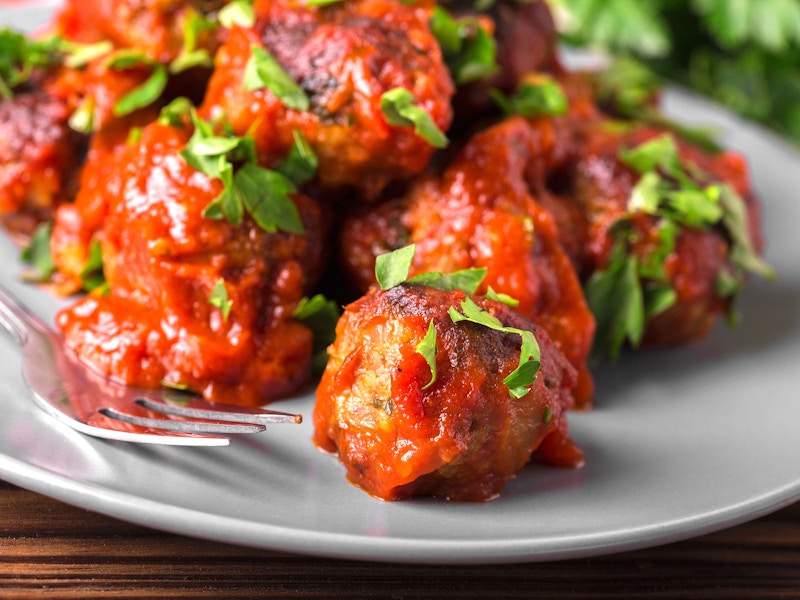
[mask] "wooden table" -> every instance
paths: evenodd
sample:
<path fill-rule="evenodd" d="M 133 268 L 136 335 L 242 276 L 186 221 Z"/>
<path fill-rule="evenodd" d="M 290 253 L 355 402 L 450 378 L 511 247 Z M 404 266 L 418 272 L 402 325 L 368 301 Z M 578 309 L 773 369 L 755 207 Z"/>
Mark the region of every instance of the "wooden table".
<path fill-rule="evenodd" d="M 103 516 L 0 482 L 0 599 L 11 598 L 185 598 L 366 598 L 399 599 L 424 598 L 721 598 L 800 598 L 800 502 L 758 520 L 696 539 L 656 548 L 596 558 L 545 563 L 481 566 L 427 566 L 339 561 L 240 547 L 159 532 Z"/>

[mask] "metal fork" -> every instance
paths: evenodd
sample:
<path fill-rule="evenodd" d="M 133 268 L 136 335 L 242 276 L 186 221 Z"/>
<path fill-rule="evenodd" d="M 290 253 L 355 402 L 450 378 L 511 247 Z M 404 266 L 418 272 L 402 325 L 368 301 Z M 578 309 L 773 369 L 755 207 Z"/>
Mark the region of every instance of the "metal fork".
<path fill-rule="evenodd" d="M 84 434 L 97 437 L 130 442 L 193 446 L 222 446 L 230 443 L 225 434 L 254 433 L 264 431 L 267 423 L 301 423 L 301 415 L 262 409 L 254 409 L 206 402 L 196 396 L 168 389 L 154 390 L 126 386 L 96 372 L 81 362 L 66 346 L 61 336 L 38 317 L 25 308 L 4 288 L 0 287 L 0 323 L 11 333 L 22 349 L 23 375 L 38 405 L 59 421 Z"/>

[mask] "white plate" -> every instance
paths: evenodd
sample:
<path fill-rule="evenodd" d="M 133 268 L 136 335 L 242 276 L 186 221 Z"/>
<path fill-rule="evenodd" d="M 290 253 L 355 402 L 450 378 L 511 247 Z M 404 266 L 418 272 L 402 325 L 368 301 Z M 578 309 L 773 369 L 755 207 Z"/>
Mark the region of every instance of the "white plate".
<path fill-rule="evenodd" d="M 722 528 L 765 514 L 800 499 L 800 395 L 796 384 L 800 352 L 800 155 L 790 146 L 694 97 L 675 92 L 668 96 L 669 111 L 687 122 L 717 123 L 725 132 L 722 142 L 747 154 L 765 207 L 768 258 L 780 273 L 777 284 L 752 281 L 740 298 L 743 321 L 736 330 L 720 325 L 708 341 L 687 349 L 626 355 L 620 365 L 598 371 L 597 407 L 592 413 L 570 415 L 571 432 L 586 454 L 586 467 L 576 471 L 530 466 L 508 485 L 499 500 L 485 504 L 456 504 L 425 500 L 396 503 L 378 502 L 347 483 L 338 461 L 312 448 L 310 418 L 301 426 L 276 426 L 263 435 L 235 439 L 230 448 L 200 449 L 140 446 L 88 438 L 58 425 L 34 406 L 21 379 L 19 353 L 8 336 L 0 335 L 0 478 L 81 507 L 159 529 L 221 541 L 310 554 L 373 560 L 451 563 L 537 561 L 595 555 L 675 541 Z M 46 318 L 51 318 L 58 304 L 38 290 L 18 282 L 17 252 L 6 239 L 0 239 L 0 281 Z M 309 396 L 282 405 L 310 416 L 313 399 Z M 0 22 L 7 19 L 14 11 L 0 11 Z"/>

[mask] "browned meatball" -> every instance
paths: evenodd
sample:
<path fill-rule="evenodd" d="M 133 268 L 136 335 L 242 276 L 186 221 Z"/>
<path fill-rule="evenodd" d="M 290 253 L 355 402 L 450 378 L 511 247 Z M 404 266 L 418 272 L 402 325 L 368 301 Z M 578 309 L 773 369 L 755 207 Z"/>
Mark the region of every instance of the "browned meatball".
<path fill-rule="evenodd" d="M 19 93 L 10 99 L 0 100 L 0 214 L 9 228 L 21 234 L 29 234 L 38 222 L 49 217 L 58 204 L 73 197 L 76 190 L 76 172 L 79 162 L 80 137 L 71 130 L 68 123 L 70 113 L 67 104 L 45 91 L 30 91 Z"/>
<path fill-rule="evenodd" d="M 336 340 L 329 350 L 330 359 L 317 391 L 317 400 L 314 411 L 315 441 L 322 450 L 338 453 L 351 481 L 373 495 L 391 501 L 419 495 L 431 495 L 457 501 L 482 501 L 494 499 L 505 485 L 529 460 L 546 439 L 548 451 L 539 457 L 554 464 L 576 466 L 582 463 L 581 453 L 568 439 L 564 411 L 573 404 L 572 392 L 576 373 L 544 331 L 502 303 L 475 297 L 474 302 L 506 326 L 534 332 L 541 351 L 541 368 L 529 391 L 520 397 L 512 396 L 503 381 L 520 362 L 520 336 L 470 322 L 455 323 L 447 312 L 469 298 L 462 292 L 444 292 L 415 284 L 403 284 L 385 291 L 374 288 L 364 297 L 346 307 L 337 327 Z M 435 381 L 430 385 L 432 370 L 417 349 L 432 322 L 436 332 Z"/>
<path fill-rule="evenodd" d="M 352 186 L 372 198 L 391 180 L 422 172 L 436 148 L 416 133 L 413 127 L 389 124 L 381 108 L 381 96 L 396 87 L 410 91 L 440 130 L 447 130 L 452 117 L 450 102 L 454 89 L 437 43 L 429 28 L 430 8 L 427 2 L 409 4 L 396 0 L 362 0 L 338 3 L 324 8 L 310 7 L 298 0 L 260 0 L 255 6 L 258 18 L 253 29 L 235 28 L 217 55 L 215 69 L 201 113 L 210 119 L 224 115 L 237 135 L 252 130 L 263 164 L 270 165 L 285 155 L 292 143 L 294 130 L 303 134 L 319 156 L 318 178 L 328 187 Z M 254 48 L 266 49 L 308 97 L 308 109 L 286 107 L 269 89 L 245 90 L 243 83 L 245 70 Z"/>
<path fill-rule="evenodd" d="M 578 278 L 568 256 L 563 250 L 553 216 L 538 203 L 527 182 L 526 173 L 536 160 L 540 140 L 526 121 L 520 118 L 511 118 L 474 136 L 439 178 L 432 176 L 417 180 L 405 196 L 369 210 L 360 210 L 344 222 L 341 234 L 341 252 L 344 268 L 363 293 L 373 281 L 376 255 L 412 242 L 418 244 L 412 268 L 414 272 L 438 271 L 447 272 L 474 267 L 488 269 L 484 285 L 519 300 L 517 310 L 547 330 L 551 338 L 578 370 L 581 384 L 576 394 L 581 405 L 589 402 L 594 391 L 586 360 L 593 340 L 594 320 L 586 304 Z"/>
<path fill-rule="evenodd" d="M 733 292 L 723 290 L 722 281 L 737 279 L 745 274 L 740 265 L 734 264 L 732 231 L 725 225 L 729 207 L 720 200 L 724 216 L 709 224 L 686 222 L 674 213 L 680 209 L 659 207 L 654 213 L 630 205 L 636 187 L 645 176 L 623 161 L 622 153 L 670 135 L 663 130 L 642 126 L 630 127 L 620 132 L 599 122 L 582 128 L 577 159 L 571 171 L 571 199 L 584 213 L 587 225 L 582 262 L 584 279 L 596 278 L 622 259 L 615 253 L 623 243 L 630 259 L 640 266 L 637 277 L 645 295 L 656 289 L 670 289 L 674 296 L 667 308 L 648 317 L 642 336 L 642 343 L 653 345 L 685 343 L 705 336 L 719 315 L 728 310 Z M 678 138 L 670 137 L 675 143 L 678 159 L 696 181 L 698 190 L 713 185 L 729 185 L 742 199 L 744 226 L 742 233 L 755 254 L 761 249 L 760 214 L 759 203 L 751 191 L 745 162 L 741 156 L 731 152 L 712 154 L 703 151 Z M 605 332 L 614 327 L 608 315 L 598 317 L 599 330 Z M 618 306 L 627 301 L 624 290 L 619 289 L 617 299 Z M 659 175 L 677 185 L 667 172 Z M 762 274 L 769 271 L 765 265 Z"/>

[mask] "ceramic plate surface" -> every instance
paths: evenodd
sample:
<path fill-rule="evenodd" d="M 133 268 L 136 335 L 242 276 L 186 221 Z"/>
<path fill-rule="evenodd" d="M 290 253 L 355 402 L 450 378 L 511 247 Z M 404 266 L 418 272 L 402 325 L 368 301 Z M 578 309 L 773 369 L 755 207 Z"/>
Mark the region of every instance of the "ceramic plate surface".
<path fill-rule="evenodd" d="M 457 504 L 426 500 L 392 503 L 377 501 L 347 483 L 338 461 L 315 450 L 311 443 L 312 395 L 279 404 L 278 408 L 303 412 L 307 422 L 300 426 L 274 426 L 266 434 L 236 438 L 230 447 L 202 449 L 144 446 L 88 438 L 58 424 L 34 406 L 20 375 L 20 354 L 8 335 L 0 335 L 0 478 L 81 507 L 159 529 L 226 542 L 310 554 L 371 560 L 451 563 L 537 561 L 603 554 L 675 541 L 733 525 L 777 509 L 800 498 L 800 397 L 797 381 L 800 346 L 800 154 L 780 140 L 692 96 L 674 90 L 667 95 L 667 110 L 684 122 L 718 125 L 723 144 L 748 155 L 755 185 L 764 203 L 767 257 L 780 274 L 776 284 L 753 280 L 740 297 L 741 324 L 733 330 L 721 323 L 707 341 L 685 349 L 625 355 L 620 364 L 597 370 L 597 408 L 590 413 L 569 415 L 571 432 L 586 454 L 586 467 L 575 471 L 529 466 L 508 484 L 499 500 L 483 504 Z M 4 238 L 0 239 L 0 282 L 37 312 L 50 321 L 60 304 L 39 290 L 19 282 L 18 251 Z M 46 20 L 41 8 L 0 9 L 0 22 L 30 28 Z"/>

